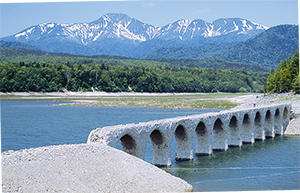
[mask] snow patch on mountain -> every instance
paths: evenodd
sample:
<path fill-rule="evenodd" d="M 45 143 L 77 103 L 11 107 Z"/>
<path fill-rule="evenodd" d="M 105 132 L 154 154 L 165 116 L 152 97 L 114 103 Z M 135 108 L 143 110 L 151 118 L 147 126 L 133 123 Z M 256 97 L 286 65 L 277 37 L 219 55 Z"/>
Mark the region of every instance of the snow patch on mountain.
<path fill-rule="evenodd" d="M 140 43 L 153 42 L 145 45 L 154 47 L 149 49 L 151 50 L 160 46 L 160 41 L 164 41 L 164 46 L 168 46 L 168 41 L 173 41 L 170 45 L 174 45 L 174 41 L 177 46 L 193 44 L 194 45 L 201 45 L 203 40 L 207 43 L 212 39 L 228 42 L 246 40 L 268 29 L 267 27 L 244 19 L 236 18 L 231 18 L 219 19 L 210 23 L 200 19 L 190 20 L 182 19 L 166 25 L 162 27 L 158 27 L 145 23 L 121 13 L 109 13 L 92 22 L 88 23 L 61 24 L 57 23 L 45 23 L 34 26 L 24 30 L 14 35 L 1 39 L 9 41 L 18 41 L 28 43 L 36 46 L 40 46 L 47 48 L 48 46 L 43 44 L 59 45 L 63 46 L 67 42 L 73 42 L 70 46 L 74 46 L 74 43 L 86 48 L 91 45 L 94 49 L 96 45 L 98 50 L 104 50 L 111 46 L 109 42 L 113 40 L 122 44 L 123 46 L 128 45 L 136 45 Z M 124 47 L 118 49 L 124 49 L 126 53 L 131 52 Z M 69 51 L 69 48 L 64 49 Z M 97 52 L 96 54 L 101 54 Z"/>

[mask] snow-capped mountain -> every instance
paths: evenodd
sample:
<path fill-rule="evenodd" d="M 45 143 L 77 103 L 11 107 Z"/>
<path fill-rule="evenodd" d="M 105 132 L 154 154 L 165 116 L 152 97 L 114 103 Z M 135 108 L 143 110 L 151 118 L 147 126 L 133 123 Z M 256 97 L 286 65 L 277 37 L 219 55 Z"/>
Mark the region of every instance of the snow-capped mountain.
<path fill-rule="evenodd" d="M 161 27 L 157 27 L 142 22 L 136 19 L 120 13 L 109 13 L 90 23 L 83 23 L 67 24 L 49 23 L 36 25 L 22 31 L 14 35 L 2 39 L 8 41 L 17 41 L 31 44 L 40 48 L 45 51 L 60 52 L 65 52 L 75 54 L 82 54 L 93 55 L 100 54 L 119 55 L 135 57 L 141 57 L 147 54 L 153 50 L 161 47 L 201 45 L 218 42 L 220 43 L 225 42 L 243 41 L 253 37 L 266 30 L 265 26 L 243 19 L 237 18 L 219 19 L 211 23 L 198 19 L 192 21 L 183 19 Z"/>

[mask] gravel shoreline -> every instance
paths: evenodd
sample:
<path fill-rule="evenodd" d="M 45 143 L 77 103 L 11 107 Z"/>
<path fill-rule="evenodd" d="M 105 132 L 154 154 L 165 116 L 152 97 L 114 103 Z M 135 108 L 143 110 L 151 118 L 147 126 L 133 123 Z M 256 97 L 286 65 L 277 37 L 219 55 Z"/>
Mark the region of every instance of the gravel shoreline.
<path fill-rule="evenodd" d="M 16 151 L 8 151 L 2 153 L 2 192 L 104 192 L 177 192 L 192 191 L 194 187 L 181 179 L 173 176 L 155 166 L 135 157 L 114 148 L 108 146 L 94 143 L 96 144 L 80 144 L 49 146 L 45 147 L 27 149 Z M 238 97 L 231 100 L 246 102 L 235 108 L 243 108 L 252 107 L 254 103 L 259 106 L 269 104 L 274 102 L 279 103 L 292 103 L 292 108 L 291 121 L 284 135 L 300 135 L 300 95 L 284 94 L 282 95 L 271 95 L 264 97 L 257 95 L 253 95 Z"/>
<path fill-rule="evenodd" d="M 2 192 L 91 192 L 179 192 L 192 191 L 193 187 L 182 179 L 175 177 L 153 165 L 133 156 L 111 147 L 104 145 L 72 144 L 74 145 L 65 145 L 51 146 L 14 151 L 2 152 Z"/>

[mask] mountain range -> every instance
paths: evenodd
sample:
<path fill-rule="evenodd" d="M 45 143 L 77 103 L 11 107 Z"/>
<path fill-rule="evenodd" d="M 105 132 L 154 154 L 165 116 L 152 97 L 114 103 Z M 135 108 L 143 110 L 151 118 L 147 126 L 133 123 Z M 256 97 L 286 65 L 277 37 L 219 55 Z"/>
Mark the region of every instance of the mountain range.
<path fill-rule="evenodd" d="M 211 22 L 207 22 L 201 19 L 189 20 L 182 19 L 166 25 L 162 27 L 158 27 L 145 23 L 121 13 L 109 13 L 90 23 L 61 24 L 57 23 L 46 23 L 33 26 L 11 36 L 1 38 L 1 40 L 27 43 L 44 51 L 51 52 L 60 52 L 72 54 L 87 55 L 115 55 L 139 58 L 144 57 L 153 51 L 159 48 L 182 47 L 190 47 L 206 45 L 216 43 L 230 43 L 248 40 L 269 29 L 263 25 L 239 18 L 229 18 L 221 19 Z"/>
<path fill-rule="evenodd" d="M 298 48 L 299 50 L 298 26 L 294 25 L 279 25 L 270 28 L 264 32 L 259 34 L 255 37 L 245 41 L 230 43 L 216 44 L 212 44 L 194 47 L 166 48 L 160 48 L 154 51 L 150 54 L 144 58 L 153 59 L 165 58 L 174 59 L 220 59 L 234 62 L 238 62 L 250 64 L 261 67 L 266 69 L 277 68 L 278 63 L 282 60 L 286 59 L 288 55 L 293 55 Z"/>

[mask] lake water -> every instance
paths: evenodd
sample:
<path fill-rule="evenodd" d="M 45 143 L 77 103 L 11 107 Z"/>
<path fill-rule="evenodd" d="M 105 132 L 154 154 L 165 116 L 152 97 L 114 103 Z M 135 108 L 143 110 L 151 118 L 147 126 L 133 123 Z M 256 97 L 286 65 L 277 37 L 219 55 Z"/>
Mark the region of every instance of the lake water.
<path fill-rule="evenodd" d="M 174 117 L 211 112 L 214 111 L 220 111 L 220 109 L 201 110 L 182 110 L 135 107 L 97 107 L 75 106 L 56 106 L 62 102 L 1 101 L 1 139 L 2 151 L 13 150 L 52 145 L 65 144 L 86 143 L 89 132 L 95 128 L 120 124 L 135 123 Z M 164 170 L 187 181 L 194 186 L 195 191 L 236 191 L 269 190 L 299 190 L 300 172 L 300 137 L 294 136 L 279 136 L 263 141 L 257 141 L 253 144 L 246 144 L 241 147 L 229 148 L 229 151 L 215 152 L 212 155 L 195 157 L 194 160 L 177 162 L 173 160 L 173 165 L 169 167 L 163 167 Z M 148 142 L 145 161 L 151 162 L 152 156 L 152 149 L 150 141 Z M 173 159 L 175 156 L 175 144 L 172 144 L 172 151 Z M 116 147 L 121 149 L 120 143 Z"/>

